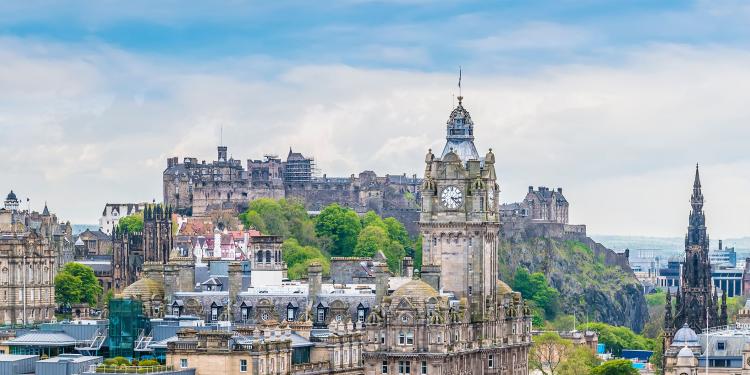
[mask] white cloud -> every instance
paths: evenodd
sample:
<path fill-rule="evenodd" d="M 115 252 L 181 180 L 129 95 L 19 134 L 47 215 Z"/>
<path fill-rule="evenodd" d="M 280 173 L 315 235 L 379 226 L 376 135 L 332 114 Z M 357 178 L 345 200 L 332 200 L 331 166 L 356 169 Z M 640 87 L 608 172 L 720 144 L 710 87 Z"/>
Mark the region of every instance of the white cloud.
<path fill-rule="evenodd" d="M 9 88 L 0 92 L 0 160 L 0 191 L 14 190 L 33 199 L 32 205 L 40 209 L 45 199 L 62 217 L 93 224 L 104 202 L 148 200 L 161 197 L 161 174 L 167 156 L 191 156 L 212 161 L 221 125 L 232 156 L 242 160 L 270 153 L 285 154 L 289 147 L 315 157 L 321 170 L 329 176 L 352 174 L 369 168 L 379 173 L 422 173 L 426 148 L 440 149 L 455 82 L 454 74 L 356 68 L 340 65 L 299 65 L 272 75 L 247 73 L 256 67 L 269 70 L 270 60 L 249 58 L 242 63 L 197 65 L 133 55 L 104 46 L 65 54 L 56 46 L 29 45 L 8 39 L 0 41 L 0 86 Z M 562 186 L 571 202 L 573 221 L 587 223 L 593 233 L 669 235 L 680 236 L 684 230 L 694 162 L 702 162 L 709 223 L 713 237 L 746 235 L 750 197 L 744 198 L 750 176 L 744 142 L 750 135 L 746 105 L 741 92 L 750 85 L 750 52 L 718 48 L 696 49 L 672 45 L 651 45 L 630 53 L 618 66 L 575 65 L 552 67 L 524 75 L 472 74 L 466 77 L 465 102 L 476 124 L 477 145 L 481 153 L 493 146 L 504 200 L 520 200 L 528 185 Z"/>

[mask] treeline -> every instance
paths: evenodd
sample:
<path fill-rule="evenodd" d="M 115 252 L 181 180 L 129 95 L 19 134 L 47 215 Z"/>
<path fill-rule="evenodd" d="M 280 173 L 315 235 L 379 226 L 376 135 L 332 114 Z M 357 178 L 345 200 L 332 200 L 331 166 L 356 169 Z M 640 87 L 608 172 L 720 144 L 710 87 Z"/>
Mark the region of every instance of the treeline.
<path fill-rule="evenodd" d="M 360 217 L 354 210 L 334 204 L 327 206 L 314 218 L 308 215 L 304 207 L 300 202 L 283 199 L 277 200 L 262 198 L 251 202 L 247 211 L 238 216 L 246 228 L 254 228 L 265 234 L 283 236 L 283 256 L 288 266 L 288 276 L 293 279 L 306 275 L 307 266 L 313 262 L 322 263 L 325 273 L 329 273 L 331 256 L 346 257 L 373 257 L 379 250 L 384 253 L 390 270 L 398 273 L 403 256 L 413 256 L 416 269 L 421 267 L 421 241 L 412 239 L 401 222 L 393 218 L 383 218 L 371 211 Z"/>

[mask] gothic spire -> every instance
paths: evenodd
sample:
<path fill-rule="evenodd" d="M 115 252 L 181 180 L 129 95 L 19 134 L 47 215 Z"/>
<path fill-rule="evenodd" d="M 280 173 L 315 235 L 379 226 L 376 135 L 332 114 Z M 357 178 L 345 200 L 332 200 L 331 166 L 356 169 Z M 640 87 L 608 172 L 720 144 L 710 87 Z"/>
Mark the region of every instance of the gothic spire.
<path fill-rule="evenodd" d="M 691 205 L 694 212 L 698 212 L 702 211 L 703 203 L 703 195 L 702 195 L 698 163 L 696 166 L 695 177 L 693 187 L 693 193 L 691 197 Z"/>
<path fill-rule="evenodd" d="M 699 172 L 699 166 L 696 164 L 695 176 L 691 198 L 691 207 L 692 209 L 689 218 L 688 232 L 686 236 L 686 247 L 693 245 L 699 245 L 705 248 L 707 252 L 708 246 L 708 236 L 706 232 L 705 217 L 703 210 L 704 198 L 702 194 Z"/>
<path fill-rule="evenodd" d="M 671 329 L 672 327 L 672 307 L 671 294 L 669 290 L 668 289 L 666 293 L 665 312 L 664 325 L 666 329 Z"/>

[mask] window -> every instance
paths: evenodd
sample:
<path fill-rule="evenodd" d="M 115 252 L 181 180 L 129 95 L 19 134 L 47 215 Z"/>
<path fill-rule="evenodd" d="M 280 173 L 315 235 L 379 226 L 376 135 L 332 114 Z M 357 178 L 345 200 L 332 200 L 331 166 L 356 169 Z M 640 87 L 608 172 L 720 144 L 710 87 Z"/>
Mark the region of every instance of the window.
<path fill-rule="evenodd" d="M 183 368 L 187 368 L 188 366 L 188 360 L 185 358 L 181 358 L 180 361 L 180 367 Z"/>
<path fill-rule="evenodd" d="M 293 321 L 294 319 L 294 309 L 292 308 L 288 308 L 287 311 L 287 321 Z"/>
<path fill-rule="evenodd" d="M 427 374 L 428 369 L 426 361 L 422 361 L 421 364 L 421 374 L 423 375 Z"/>
<path fill-rule="evenodd" d="M 385 344 L 385 335 L 382 331 L 380 335 L 380 342 L 381 344 Z"/>
<path fill-rule="evenodd" d="M 406 334 L 406 345 L 413 345 L 414 341 L 413 331 L 408 331 Z"/>
<path fill-rule="evenodd" d="M 717 342 L 717 350 L 725 350 L 725 342 Z"/>
<path fill-rule="evenodd" d="M 240 362 L 240 372 L 247 372 L 247 360 L 245 359 L 241 359 Z"/>
<path fill-rule="evenodd" d="M 358 322 L 364 322 L 365 318 L 365 310 L 363 309 L 358 309 L 357 316 L 357 317 Z"/>
<path fill-rule="evenodd" d="M 343 318 L 342 317 L 340 314 L 338 316 L 337 314 L 335 318 L 336 322 L 341 322 Z"/>
<path fill-rule="evenodd" d="M 384 374 L 388 374 L 388 362 L 386 361 L 382 361 L 381 369 L 381 373 Z"/>
<path fill-rule="evenodd" d="M 241 317 L 242 321 L 247 321 L 248 317 L 248 308 L 246 307 L 242 307 L 241 310 Z"/>
<path fill-rule="evenodd" d="M 319 323 L 323 323 L 325 320 L 325 309 L 323 308 L 319 308 L 317 314 L 317 320 Z"/>
<path fill-rule="evenodd" d="M 180 314 L 179 307 L 174 307 L 173 310 L 173 315 L 179 316 Z"/>
<path fill-rule="evenodd" d="M 267 312 L 263 312 L 261 315 L 261 320 L 265 321 L 269 319 L 269 314 Z"/>
<path fill-rule="evenodd" d="M 398 344 L 401 345 L 405 345 L 406 339 L 405 341 L 405 336 L 404 332 L 400 332 L 399 335 Z"/>
<path fill-rule="evenodd" d="M 488 354 L 488 368 L 494 368 L 494 355 L 490 354 L 489 356 Z"/>
<path fill-rule="evenodd" d="M 216 307 L 212 307 L 211 310 L 211 320 L 213 321 L 217 321 L 218 319 L 218 308 Z"/>
<path fill-rule="evenodd" d="M 410 374 L 410 362 L 408 361 L 399 361 L 399 375 L 406 375 Z"/>

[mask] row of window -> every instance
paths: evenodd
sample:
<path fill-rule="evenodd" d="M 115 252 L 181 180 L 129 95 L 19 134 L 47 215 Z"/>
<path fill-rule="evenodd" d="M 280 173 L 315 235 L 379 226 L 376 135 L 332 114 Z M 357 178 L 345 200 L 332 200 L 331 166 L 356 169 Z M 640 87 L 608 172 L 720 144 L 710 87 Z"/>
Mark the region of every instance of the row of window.
<path fill-rule="evenodd" d="M 411 375 L 411 361 L 398 361 L 398 367 L 397 367 L 399 375 Z M 428 374 L 428 366 L 427 361 L 421 361 L 419 369 L 419 374 L 423 375 Z M 381 374 L 389 374 L 389 365 L 388 361 L 382 361 L 381 368 Z M 494 368 L 494 355 L 490 354 L 487 358 L 487 368 Z"/>
<path fill-rule="evenodd" d="M 266 369 L 268 373 L 273 373 L 276 366 L 276 359 L 272 358 L 266 362 L 267 366 L 267 370 L 264 365 L 264 359 L 261 358 L 259 361 L 259 367 L 261 372 Z M 248 371 L 248 359 L 239 359 L 239 371 L 243 373 Z M 180 358 L 180 368 L 188 368 L 188 358 Z M 285 371 L 285 362 L 280 360 L 278 364 L 279 369 L 281 372 Z"/>

